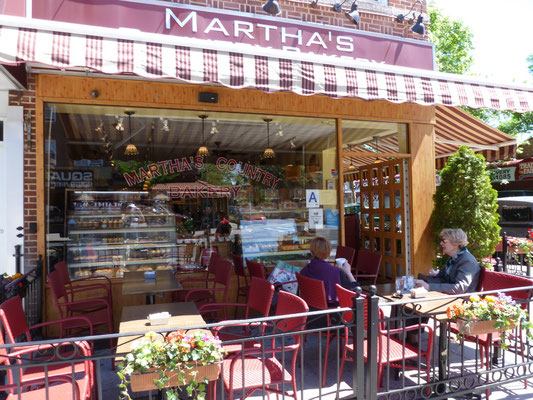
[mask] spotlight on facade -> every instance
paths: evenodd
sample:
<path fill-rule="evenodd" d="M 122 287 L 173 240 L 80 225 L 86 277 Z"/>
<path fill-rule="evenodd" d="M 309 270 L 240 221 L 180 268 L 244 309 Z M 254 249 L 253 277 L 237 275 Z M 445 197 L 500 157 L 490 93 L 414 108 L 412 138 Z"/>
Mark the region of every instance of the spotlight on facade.
<path fill-rule="evenodd" d="M 268 0 L 262 7 L 265 12 L 272 15 L 276 16 L 281 14 L 281 10 L 279 4 L 277 0 Z"/>

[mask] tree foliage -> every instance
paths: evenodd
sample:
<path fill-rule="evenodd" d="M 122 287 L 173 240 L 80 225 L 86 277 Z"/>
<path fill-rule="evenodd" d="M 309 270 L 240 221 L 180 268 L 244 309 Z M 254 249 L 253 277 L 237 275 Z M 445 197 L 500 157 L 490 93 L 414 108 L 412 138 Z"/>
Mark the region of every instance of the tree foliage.
<path fill-rule="evenodd" d="M 471 54 L 474 47 L 472 41 L 473 36 L 468 27 L 458 20 L 454 20 L 442 14 L 441 10 L 430 4 L 428 10 L 430 21 L 430 25 L 428 29 L 429 40 L 435 44 L 435 51 L 437 67 L 438 71 L 460 74 L 466 73 L 470 68 L 474 59 Z"/>
<path fill-rule="evenodd" d="M 462 228 L 467 235 L 469 243 L 468 247 L 470 252 L 478 259 L 490 256 L 494 251 L 495 247 L 500 240 L 499 236 L 500 228 L 498 224 L 499 217 L 497 213 L 497 191 L 492 188 L 484 157 L 475 153 L 466 146 L 461 146 L 455 155 L 451 156 L 446 165 L 441 171 L 441 183 L 434 195 L 434 208 L 432 216 L 435 249 L 437 249 L 440 241 L 439 232 L 445 228 Z"/>

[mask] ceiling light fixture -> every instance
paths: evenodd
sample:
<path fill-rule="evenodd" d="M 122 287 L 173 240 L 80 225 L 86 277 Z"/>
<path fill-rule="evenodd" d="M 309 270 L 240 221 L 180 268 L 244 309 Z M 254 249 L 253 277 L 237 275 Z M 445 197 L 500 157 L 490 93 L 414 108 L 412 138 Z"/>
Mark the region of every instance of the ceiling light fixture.
<path fill-rule="evenodd" d="M 217 134 L 219 132 L 217 127 L 217 123 L 218 122 L 214 121 L 213 120 L 211 129 L 210 134 L 212 135 Z"/>
<path fill-rule="evenodd" d="M 160 118 L 161 122 L 162 120 L 162 125 L 161 130 L 164 132 L 169 132 L 170 130 L 168 123 L 169 125 L 169 123 L 167 119 Z"/>
<path fill-rule="evenodd" d="M 272 120 L 272 119 L 269 118 L 265 118 L 264 121 L 266 122 L 267 126 L 267 148 L 264 150 L 263 157 L 267 159 L 276 157 L 275 156 L 275 153 L 273 149 L 270 147 L 269 134 L 269 125 Z"/>
<path fill-rule="evenodd" d="M 132 143 L 131 138 L 131 117 L 134 113 L 134 111 L 125 111 L 125 114 L 128 115 L 129 141 L 130 139 L 130 141 L 125 150 L 124 154 L 127 155 L 132 156 L 140 154 L 136 146 Z"/>
<path fill-rule="evenodd" d="M 281 124 L 279 123 L 276 124 L 278 131 L 275 136 L 282 137 L 284 136 Z"/>
<path fill-rule="evenodd" d="M 425 35 L 425 27 L 423 23 L 423 19 L 422 10 L 423 4 L 420 0 L 416 0 L 407 14 L 398 14 L 396 18 L 398 22 L 402 23 L 406 20 L 406 16 L 408 16 L 413 10 L 417 4 L 420 4 L 420 13 L 418 17 L 416 17 L 416 13 L 413 12 L 412 17 L 408 19 L 409 23 L 415 23 L 411 28 L 412 31 L 420 35 Z M 414 22 L 416 18 L 416 23 Z"/>
<path fill-rule="evenodd" d="M 116 131 L 120 133 L 124 131 L 123 118 L 124 117 L 120 117 L 116 116 L 116 120 L 117 118 L 118 122 L 113 123 L 113 126 Z"/>
<path fill-rule="evenodd" d="M 274 16 L 280 15 L 281 14 L 281 10 L 279 4 L 277 0 L 268 0 L 262 7 L 265 12 Z"/>
<path fill-rule="evenodd" d="M 197 152 L 197 156 L 201 157 L 205 157 L 209 156 L 209 152 L 206 146 L 204 135 L 205 125 L 205 119 L 209 116 L 205 115 L 198 115 L 200 116 L 198 117 L 202 119 L 202 144 L 199 148 Z"/>
<path fill-rule="evenodd" d="M 350 164 L 348 168 L 349 171 L 353 171 L 356 170 L 356 167 L 353 163 L 353 161 L 352 157 L 348 157 L 350 158 Z"/>

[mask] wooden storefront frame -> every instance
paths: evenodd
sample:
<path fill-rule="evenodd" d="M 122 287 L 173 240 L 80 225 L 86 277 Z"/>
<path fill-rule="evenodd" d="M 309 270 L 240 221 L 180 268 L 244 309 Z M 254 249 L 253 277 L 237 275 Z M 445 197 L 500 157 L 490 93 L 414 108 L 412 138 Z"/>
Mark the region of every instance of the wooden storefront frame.
<path fill-rule="evenodd" d="M 384 101 L 370 102 L 353 98 L 335 99 L 322 95 L 304 96 L 284 92 L 266 93 L 256 89 L 231 89 L 226 87 L 128 79 L 56 75 L 37 74 L 36 95 L 36 127 L 37 215 L 38 227 L 37 254 L 46 254 L 45 227 L 45 168 L 44 106 L 45 102 L 128 107 L 136 107 L 193 110 L 200 112 L 233 112 L 255 114 L 329 118 L 335 120 L 338 146 L 342 145 L 342 119 L 391 122 L 408 124 L 409 130 L 409 148 L 413 163 L 411 170 L 411 192 L 425 186 L 425 192 L 414 196 L 411 203 L 412 221 L 413 273 L 422 272 L 430 267 L 432 254 L 431 237 L 428 233 L 429 217 L 427 210 L 432 208 L 431 194 L 434 190 L 434 154 L 435 108 L 408 103 L 396 104 Z M 344 209 L 342 161 L 342 153 L 338 147 L 337 156 L 338 182 L 337 188 L 339 211 Z M 198 101 L 198 94 L 204 91 L 218 93 L 218 103 L 202 103 Z M 344 220 L 340 218 L 339 235 L 340 243 L 344 245 Z M 93 91 L 98 91 L 98 98 L 90 96 Z M 414 214 L 418 210 L 424 210 L 419 216 Z M 426 177 L 432 175 L 432 184 Z"/>

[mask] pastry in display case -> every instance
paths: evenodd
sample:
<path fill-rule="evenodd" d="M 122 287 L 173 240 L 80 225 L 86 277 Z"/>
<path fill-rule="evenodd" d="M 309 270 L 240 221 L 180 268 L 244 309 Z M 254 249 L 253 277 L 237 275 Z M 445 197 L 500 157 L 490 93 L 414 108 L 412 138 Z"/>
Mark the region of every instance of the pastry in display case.
<path fill-rule="evenodd" d="M 160 196 L 152 197 L 149 192 L 117 191 L 110 192 L 100 191 L 68 191 L 67 196 L 68 204 L 67 233 L 70 240 L 67 246 L 67 264 L 72 277 L 84 277 L 92 275 L 104 275 L 110 277 L 122 277 L 125 271 L 144 271 L 172 269 L 176 266 L 178 253 L 176 239 L 175 216 L 169 209 L 165 198 Z"/>

